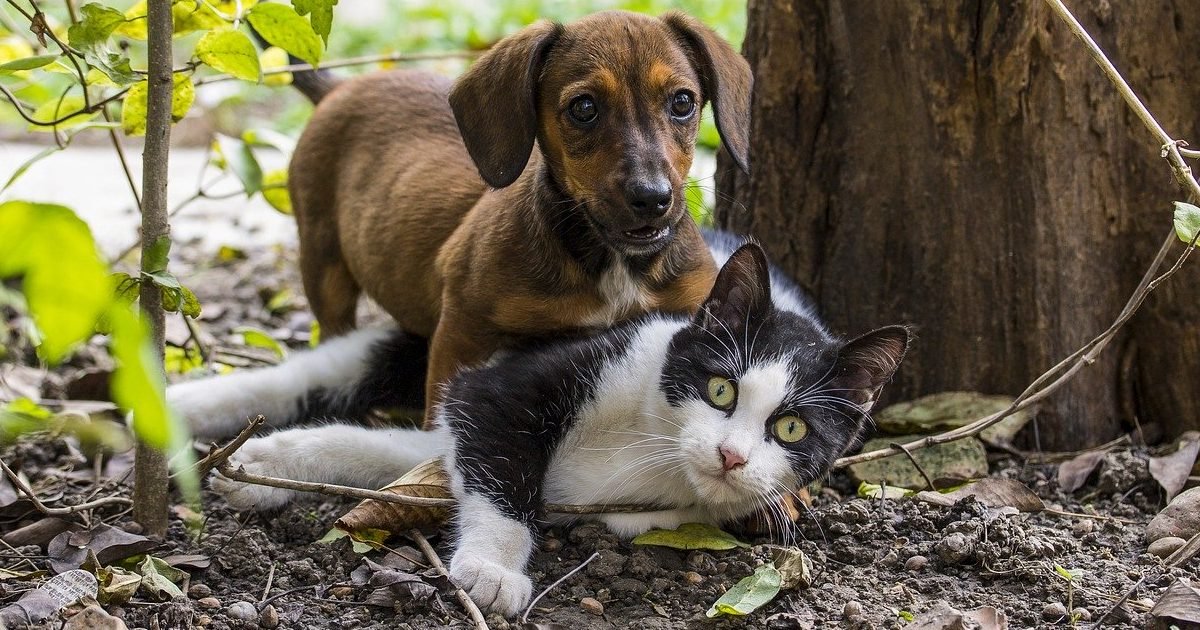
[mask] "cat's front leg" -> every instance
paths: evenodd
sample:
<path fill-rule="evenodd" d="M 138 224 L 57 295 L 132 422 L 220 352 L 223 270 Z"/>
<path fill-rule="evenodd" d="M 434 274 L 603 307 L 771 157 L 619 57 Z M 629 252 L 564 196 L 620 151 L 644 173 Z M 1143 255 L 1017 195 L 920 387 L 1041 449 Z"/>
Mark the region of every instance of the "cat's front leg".
<path fill-rule="evenodd" d="M 522 612 L 532 597 L 532 581 L 524 572 L 534 546 L 533 531 L 528 525 L 507 515 L 488 498 L 482 495 L 466 492 L 459 495 L 457 543 L 450 564 L 450 575 L 453 581 L 468 592 L 474 602 L 486 611 L 497 612 L 510 618 Z"/>

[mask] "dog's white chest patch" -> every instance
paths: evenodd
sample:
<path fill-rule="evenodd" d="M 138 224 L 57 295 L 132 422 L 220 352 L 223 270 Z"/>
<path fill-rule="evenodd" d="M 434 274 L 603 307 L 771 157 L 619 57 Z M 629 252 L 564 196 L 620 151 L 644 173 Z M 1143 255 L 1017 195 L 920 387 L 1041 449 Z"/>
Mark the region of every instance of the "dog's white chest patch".
<path fill-rule="evenodd" d="M 588 326 L 604 327 L 609 326 L 626 317 L 634 310 L 647 311 L 653 306 L 648 292 L 633 276 L 624 262 L 616 261 L 601 275 L 598 285 L 600 296 L 603 302 L 602 308 L 585 321 Z"/>

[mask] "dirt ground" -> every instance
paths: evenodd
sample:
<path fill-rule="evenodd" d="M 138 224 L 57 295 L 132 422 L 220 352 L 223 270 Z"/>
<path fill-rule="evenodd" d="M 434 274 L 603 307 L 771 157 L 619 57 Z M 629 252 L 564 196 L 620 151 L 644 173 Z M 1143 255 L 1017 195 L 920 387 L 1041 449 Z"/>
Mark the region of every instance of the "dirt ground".
<path fill-rule="evenodd" d="M 529 571 L 540 590 L 598 551 L 601 556 L 543 598 L 529 617 L 530 622 L 573 628 L 901 628 L 941 601 L 963 611 L 991 605 L 1007 615 L 1010 628 L 1055 627 L 1075 623 L 1095 621 L 1136 585 L 1125 606 L 1106 617 L 1105 627 L 1145 628 L 1148 607 L 1176 578 L 1200 573 L 1198 558 L 1171 570 L 1145 551 L 1144 526 L 1163 505 L 1163 493 L 1147 472 L 1144 452 L 1127 448 L 1110 451 L 1095 477 L 1071 496 L 1060 491 L 1055 480 L 1056 464 L 1035 464 L 1008 453 L 992 454 L 991 475 L 1020 480 L 1057 511 L 1097 514 L 1094 518 L 1045 513 L 996 515 L 971 499 L 946 509 L 914 500 L 857 499 L 852 482 L 842 473 L 834 474 L 798 523 L 796 544 L 814 563 L 813 586 L 784 593 L 748 617 L 709 620 L 704 614 L 714 600 L 769 557 L 768 539 L 749 540 L 751 548 L 717 552 L 634 546 L 589 523 L 548 529 Z M 347 541 L 317 542 L 354 502 L 314 496 L 272 514 L 238 514 L 206 491 L 199 535 L 174 514 L 163 554 L 199 554 L 212 559 L 206 570 L 193 569 L 184 588 L 187 598 L 159 604 L 139 597 L 109 610 L 132 628 L 468 628 L 471 624 L 452 594 L 388 607 L 365 605 L 367 593 L 352 584 L 351 573 L 364 562 Z M 258 326 L 295 349 L 306 347 L 311 326 L 294 269 L 294 251 L 280 248 L 226 253 L 224 261 L 192 256 L 184 246 L 173 268 L 205 305 L 198 331 L 207 351 L 239 365 L 259 364 L 270 354 L 240 345 L 231 330 L 242 325 Z M 0 453 L 46 496 L 62 495 L 52 506 L 74 503 L 96 491 L 89 464 L 67 440 L 22 441 Z M 103 365 L 98 353 L 85 353 L 71 365 L 48 376 L 42 395 L 51 399 L 88 391 L 86 371 Z M 2 551 L 0 567 L 49 569 L 45 547 L 32 545 Z M 0 580 L 0 601 L 10 603 L 45 578 Z M 117 507 L 96 512 L 94 518 L 136 532 L 140 529 Z M 174 344 L 188 344 L 188 330 L 175 315 L 167 338 Z M 3 535 L 42 517 L 29 513 L 0 524 Z M 395 538 L 387 544 L 408 557 L 420 558 L 411 541 Z M 1055 565 L 1081 574 L 1070 584 L 1055 571 Z M 431 535 L 445 559 L 447 537 Z M 598 600 L 603 610 L 580 606 L 584 597 Z M 389 552 L 376 550 L 366 556 L 380 562 Z M 492 617 L 490 628 L 511 627 L 503 620 Z M 106 475 L 127 475 L 115 464 Z M 52 620 L 41 627 L 61 627 L 61 620 Z"/>

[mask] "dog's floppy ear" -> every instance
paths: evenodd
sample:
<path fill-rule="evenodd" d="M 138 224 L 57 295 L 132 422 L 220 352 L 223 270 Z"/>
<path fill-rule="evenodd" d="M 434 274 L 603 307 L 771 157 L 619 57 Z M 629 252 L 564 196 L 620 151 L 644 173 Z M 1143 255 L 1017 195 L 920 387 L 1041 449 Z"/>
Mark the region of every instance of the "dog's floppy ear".
<path fill-rule="evenodd" d="M 691 16 L 678 12 L 669 12 L 662 17 L 663 21 L 680 36 L 691 53 L 705 96 L 713 105 L 717 127 L 725 147 L 741 169 L 748 173 L 748 151 L 750 127 L 750 111 L 753 82 L 751 70 L 747 61 L 713 30 Z"/>
<path fill-rule="evenodd" d="M 449 96 L 449 101 L 465 144 L 483 179 L 491 186 L 501 188 L 512 184 L 523 170 L 531 154 L 537 131 L 536 98 L 537 86 L 546 52 L 562 31 L 562 25 L 542 20 L 500 41 L 459 78 Z"/>

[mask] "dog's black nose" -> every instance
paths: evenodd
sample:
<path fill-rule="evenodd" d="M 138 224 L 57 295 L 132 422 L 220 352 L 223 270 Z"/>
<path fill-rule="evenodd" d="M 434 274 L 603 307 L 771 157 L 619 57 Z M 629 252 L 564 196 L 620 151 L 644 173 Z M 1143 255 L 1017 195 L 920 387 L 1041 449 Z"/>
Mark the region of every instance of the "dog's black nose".
<path fill-rule="evenodd" d="M 645 180 L 632 182 L 626 189 L 626 199 L 629 206 L 637 216 L 644 218 L 655 218 L 664 215 L 670 208 L 672 204 L 672 191 L 669 183 L 664 179 L 657 180 Z"/>

